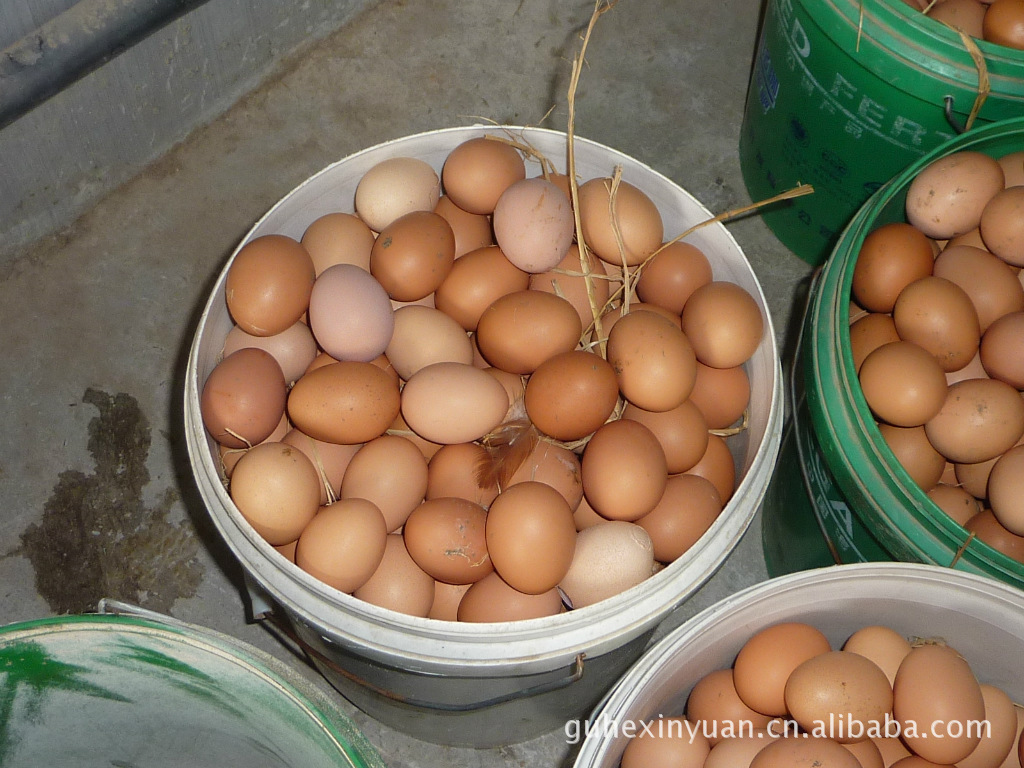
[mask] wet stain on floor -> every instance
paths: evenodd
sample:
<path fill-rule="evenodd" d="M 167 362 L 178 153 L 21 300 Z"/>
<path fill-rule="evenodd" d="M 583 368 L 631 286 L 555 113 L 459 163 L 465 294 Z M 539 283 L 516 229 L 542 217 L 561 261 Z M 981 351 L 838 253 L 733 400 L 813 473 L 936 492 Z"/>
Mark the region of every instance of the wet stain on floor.
<path fill-rule="evenodd" d="M 113 395 L 91 388 L 85 391 L 82 402 L 94 406 L 99 414 L 90 421 L 88 447 L 96 465 L 91 475 L 73 469 L 62 472 L 46 504 L 41 522 L 28 527 L 22 535 L 22 554 L 31 561 L 36 575 L 36 589 L 56 614 L 93 611 L 102 597 L 114 598 L 166 613 L 177 598 L 194 596 L 204 570 L 196 558 L 201 541 L 189 522 L 169 523 L 168 515 L 179 494 L 173 487 L 162 491 L 156 506 L 146 507 L 142 492 L 151 479 L 146 465 L 151 443 L 151 428 L 136 399 L 124 392 Z"/>

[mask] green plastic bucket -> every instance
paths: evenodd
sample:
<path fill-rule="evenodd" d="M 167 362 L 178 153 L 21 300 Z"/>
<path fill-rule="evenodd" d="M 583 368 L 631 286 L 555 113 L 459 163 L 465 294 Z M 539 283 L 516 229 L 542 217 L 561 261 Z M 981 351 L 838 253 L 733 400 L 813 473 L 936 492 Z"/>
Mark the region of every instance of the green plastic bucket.
<path fill-rule="evenodd" d="M 739 146 L 741 170 L 751 198 L 759 202 L 803 183 L 813 185 L 815 193 L 763 208 L 763 219 L 782 243 L 804 261 L 820 265 L 831 253 L 843 228 L 877 188 L 929 151 L 963 131 L 979 91 L 979 70 L 958 32 L 914 10 L 900 0 L 768 0 L 753 64 Z M 1024 115 L 1024 52 L 978 40 L 991 86 L 974 126 Z"/>
<path fill-rule="evenodd" d="M 99 766 L 221 768 L 228 765 L 250 768 L 384 768 L 374 749 L 327 697 L 283 662 L 232 638 L 165 617 L 106 612 L 44 619 L 0 626 L 0 764 L 7 768 Z"/>
<path fill-rule="evenodd" d="M 790 380 L 790 418 L 784 433 L 777 470 L 767 489 L 763 508 L 762 535 L 767 571 L 773 576 L 827 564 L 889 560 L 937 564 L 983 574 L 1024 589 L 1024 565 L 973 538 L 934 503 L 902 468 L 880 434 L 861 391 L 850 350 L 849 309 L 853 271 L 864 236 L 881 224 L 903 220 L 907 188 L 920 169 L 935 159 L 960 150 L 980 151 L 995 157 L 1024 149 L 1024 117 L 978 127 L 925 155 L 873 195 L 852 220 L 812 287 Z"/>

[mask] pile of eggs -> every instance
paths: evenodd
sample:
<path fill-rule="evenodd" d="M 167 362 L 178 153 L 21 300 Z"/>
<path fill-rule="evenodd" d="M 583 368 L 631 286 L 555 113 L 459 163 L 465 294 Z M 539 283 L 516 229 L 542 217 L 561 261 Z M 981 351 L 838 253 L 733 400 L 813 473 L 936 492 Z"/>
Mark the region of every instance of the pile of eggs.
<path fill-rule="evenodd" d="M 852 355 L 863 394 L 882 435 L 901 465 L 934 502 L 979 540 L 1024 563 L 1024 288 L 1021 268 L 1024 264 L 1024 152 L 1012 152 L 998 158 L 964 149 L 935 160 L 922 169 L 908 187 L 904 220 L 879 225 L 864 238 L 852 275 L 849 335 Z"/>
<path fill-rule="evenodd" d="M 1023 746 L 1024 713 L 998 684 L 980 683 L 966 658 L 940 639 L 907 638 L 885 625 L 867 625 L 852 633 L 839 649 L 833 650 L 828 639 L 813 625 L 801 622 L 784 622 L 765 627 L 747 639 L 730 667 L 714 670 L 697 681 L 688 696 L 684 715 L 649 721 L 626 744 L 620 768 L 791 768 L 798 766 L 840 768 L 1019 768 Z"/>
<path fill-rule="evenodd" d="M 1018 50 L 1024 50 L 1024 2 L 1020 0 L 903 0 L 909 7 L 926 13 L 928 17 L 945 23 L 971 37 Z"/>
<path fill-rule="evenodd" d="M 225 300 L 233 326 L 224 341 L 223 355 L 202 386 L 200 409 L 205 428 L 216 444 L 231 500 L 252 528 L 282 555 L 328 586 L 373 604 L 410 615 L 455 621 L 509 621 L 546 616 L 592 604 L 635 586 L 686 552 L 712 525 L 736 489 L 737 474 L 729 438 L 744 432 L 751 391 L 745 365 L 762 341 L 766 321 L 753 295 L 732 282 L 715 279 L 708 255 L 679 237 L 667 240 L 660 212 L 648 194 L 613 174 L 572 184 L 543 157 L 538 175 L 527 177 L 530 147 L 497 133 L 465 140 L 448 153 L 439 172 L 418 157 L 391 157 L 370 168 L 357 182 L 352 209 L 322 214 L 297 239 L 281 234 L 258 235 L 239 248 L 225 274 Z"/>

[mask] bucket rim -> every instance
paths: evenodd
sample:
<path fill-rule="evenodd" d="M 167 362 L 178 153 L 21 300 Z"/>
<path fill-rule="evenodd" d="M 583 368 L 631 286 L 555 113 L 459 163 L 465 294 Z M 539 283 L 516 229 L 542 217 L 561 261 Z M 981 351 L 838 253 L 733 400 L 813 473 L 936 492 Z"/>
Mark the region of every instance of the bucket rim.
<path fill-rule="evenodd" d="M 764 334 L 757 355 L 768 360 L 766 372 L 771 384 L 764 433 L 729 503 L 707 533 L 683 556 L 635 587 L 596 604 L 548 617 L 513 622 L 463 623 L 410 616 L 372 605 L 316 581 L 273 549 L 243 520 L 216 476 L 199 413 L 200 333 L 216 306 L 217 290 L 210 291 L 192 343 L 187 364 L 185 402 L 186 440 L 195 479 L 216 527 L 260 586 L 282 606 L 325 637 L 388 659 L 399 639 L 393 633 L 414 633 L 430 640 L 431 647 L 416 654 L 402 648 L 402 657 L 419 665 L 455 664 L 458 670 L 477 674 L 502 669 L 570 660 L 586 647 L 593 655 L 635 637 L 653 626 L 652 617 L 662 618 L 705 583 L 723 563 L 751 523 L 766 489 L 767 477 L 779 451 L 783 413 L 782 371 L 772 319 L 763 289 L 741 247 L 720 220 L 701 228 L 715 233 L 736 256 L 765 316 Z M 223 266 L 217 282 L 220 286 L 235 254 L 297 192 L 345 163 L 383 153 L 395 154 L 413 144 L 438 139 L 451 145 L 480 134 L 510 131 L 529 140 L 551 143 L 568 140 L 567 132 L 555 129 L 479 123 L 424 131 L 378 143 L 329 164 L 279 200 L 253 225 Z M 574 135 L 575 148 L 600 154 L 612 173 L 613 166 L 624 165 L 623 179 L 639 174 L 655 180 L 711 221 L 714 215 L 688 191 L 646 163 L 593 140 Z M 300 603 L 308 592 L 321 600 L 338 603 L 345 610 L 331 611 L 331 617 L 315 616 Z M 683 569 L 701 569 L 682 592 L 672 578 Z M 635 602 L 647 607 L 643 615 L 629 619 L 626 609 Z M 212 512 L 213 503 L 219 503 L 227 520 Z M 562 633 L 557 647 L 551 647 L 554 633 Z M 468 655 L 464 659 L 452 654 L 455 648 Z M 602 628 L 602 623 L 615 623 L 614 629 Z M 548 649 L 538 648 L 540 641 L 547 641 Z"/>

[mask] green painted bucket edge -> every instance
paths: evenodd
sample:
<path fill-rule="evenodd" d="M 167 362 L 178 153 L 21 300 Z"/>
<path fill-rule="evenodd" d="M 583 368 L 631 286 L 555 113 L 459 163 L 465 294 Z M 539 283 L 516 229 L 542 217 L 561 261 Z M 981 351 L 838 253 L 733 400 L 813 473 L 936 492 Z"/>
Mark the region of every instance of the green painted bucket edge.
<path fill-rule="evenodd" d="M 140 610 L 139 614 L 113 612 L 119 609 L 111 605 L 112 612 L 74 614 L 44 617 L 0 625 L 0 651 L 12 637 L 38 634 L 51 628 L 57 630 L 94 627 L 99 629 L 118 628 L 153 630 L 166 637 L 177 636 L 185 642 L 209 647 L 273 681 L 274 686 L 285 696 L 338 747 L 339 766 L 350 768 L 386 768 L 376 749 L 348 717 L 338 708 L 325 692 L 321 692 L 284 662 L 254 646 L 225 634 L 130 606 L 123 606 L 129 610 Z"/>
<path fill-rule="evenodd" d="M 1024 149 L 1024 116 L 979 127 L 930 151 L 877 191 L 851 221 L 821 273 L 805 319 L 803 361 L 808 406 L 813 429 L 837 485 L 863 523 L 892 548 L 893 559 L 934 563 L 988 575 L 1024 589 L 1024 565 L 973 538 L 936 506 L 899 464 L 879 432 L 859 386 L 850 349 L 849 326 L 849 297 L 856 257 L 865 236 L 879 223 L 901 219 L 907 187 L 920 170 L 936 159 L 956 151 L 971 150 L 994 155 Z"/>

